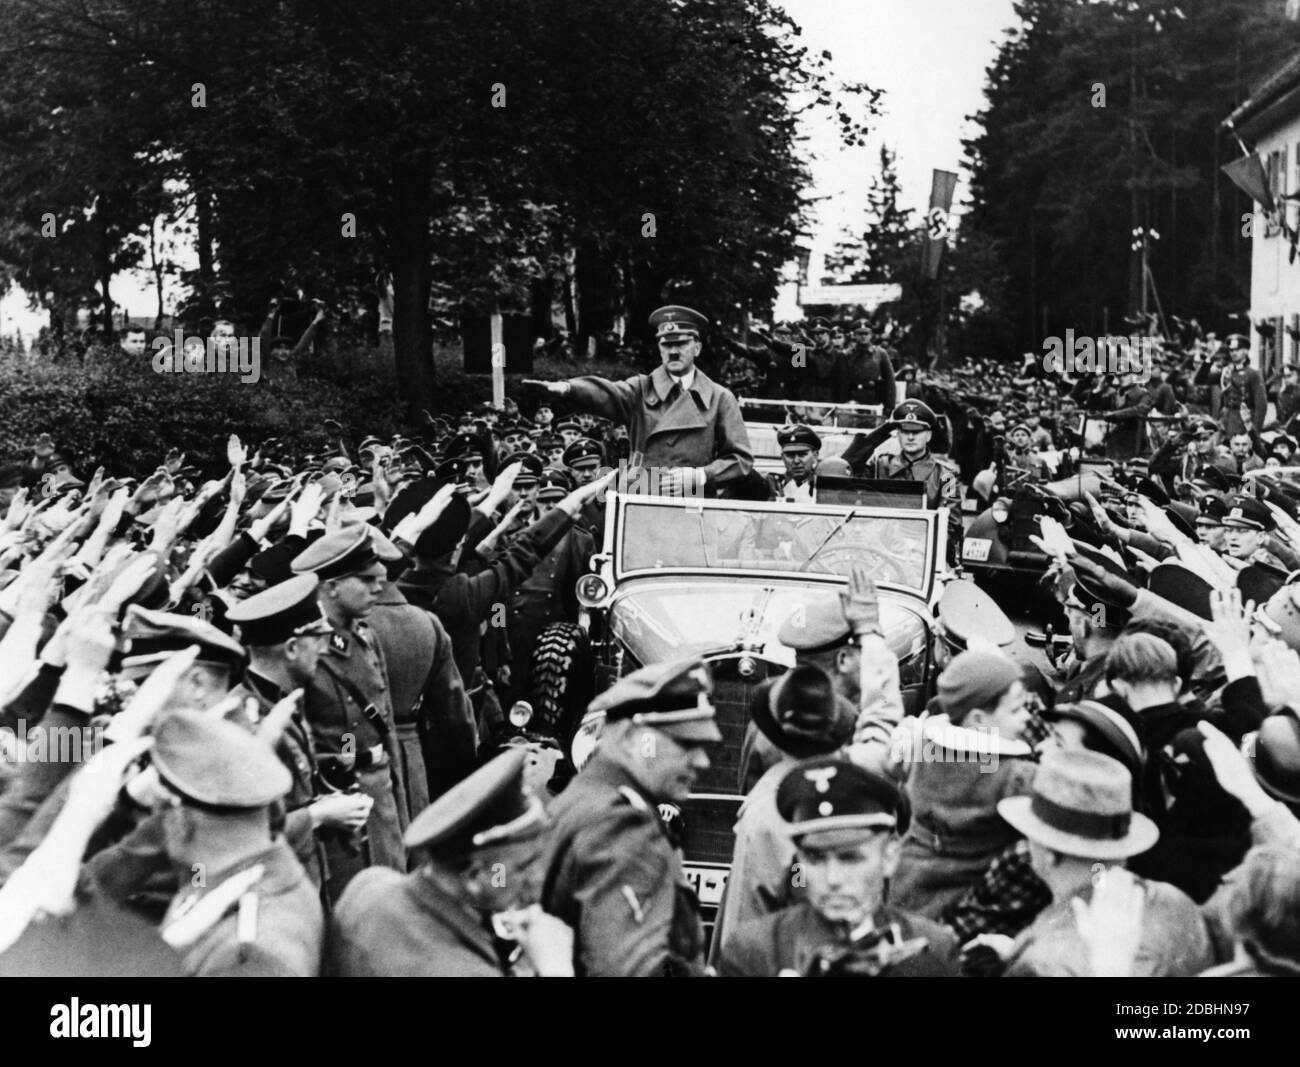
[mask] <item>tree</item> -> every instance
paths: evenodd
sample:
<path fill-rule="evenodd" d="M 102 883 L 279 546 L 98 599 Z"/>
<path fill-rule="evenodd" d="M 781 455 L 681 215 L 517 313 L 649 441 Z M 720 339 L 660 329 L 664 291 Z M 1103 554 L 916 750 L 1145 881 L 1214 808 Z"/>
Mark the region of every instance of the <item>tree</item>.
<path fill-rule="evenodd" d="M 1244 303 L 1248 285 L 1248 250 L 1238 235 L 1242 197 L 1221 191 L 1217 168 L 1237 151 L 1224 138 L 1218 124 L 1256 81 L 1296 49 L 1300 28 L 1282 17 L 1281 7 L 1252 0 L 1129 0 L 1095 3 L 1072 0 L 1021 0 L 1015 7 L 1022 24 L 1009 33 L 987 75 L 987 107 L 976 117 L 981 132 L 966 144 L 971 200 L 958 249 L 996 250 L 976 273 L 988 321 L 1001 324 L 997 346 L 1001 353 L 1041 348 L 1043 337 L 1072 328 L 1084 333 L 1123 332 L 1137 289 L 1131 236 L 1134 226 L 1152 226 L 1162 234 L 1150 260 L 1165 310 L 1212 322 Z"/>
<path fill-rule="evenodd" d="M 286 285 L 348 309 L 368 301 L 376 275 L 391 277 L 394 290 L 394 348 L 399 395 L 410 412 L 437 402 L 431 350 L 430 312 L 524 310 L 572 266 L 575 316 L 583 337 L 604 331 L 621 312 L 639 324 L 653 305 L 684 289 L 720 320 L 767 307 L 804 220 L 798 192 L 808 177 L 796 147 L 799 109 L 829 109 L 837 115 L 846 143 L 860 143 L 879 96 L 863 85 L 835 86 L 825 72 L 829 55 L 812 56 L 797 43 L 797 28 L 768 0 L 514 0 L 507 5 L 481 0 L 213 0 L 197 5 L 187 0 L 0 0 L 0 15 L 11 32 L 0 88 L 0 188 L 16 194 L 0 203 L 0 261 L 25 264 L 37 248 L 33 212 L 52 195 L 42 168 L 70 161 L 64 196 L 72 213 L 88 188 L 122 217 L 105 216 L 103 247 L 139 256 L 156 214 L 165 211 L 193 226 L 200 268 L 187 277 L 190 315 L 221 313 L 251 325 Z M 116 261 L 60 244 L 70 303 Z M 29 105 L 35 84 L 67 97 L 70 116 L 55 128 Z M 12 148 L 41 150 L 15 163 Z"/>

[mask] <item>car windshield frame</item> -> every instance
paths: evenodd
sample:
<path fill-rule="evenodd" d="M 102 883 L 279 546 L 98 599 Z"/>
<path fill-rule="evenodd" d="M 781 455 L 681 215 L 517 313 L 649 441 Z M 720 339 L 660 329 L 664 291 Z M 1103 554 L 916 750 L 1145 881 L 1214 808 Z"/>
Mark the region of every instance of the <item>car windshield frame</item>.
<path fill-rule="evenodd" d="M 827 533 L 843 523 L 846 530 L 861 522 L 864 530 L 873 520 L 883 523 L 904 522 L 918 526 L 923 554 L 920 560 L 918 581 L 896 581 L 874 574 L 877 586 L 930 600 L 935 586 L 944 532 L 938 511 L 861 506 L 680 498 L 610 493 L 610 515 L 606 530 L 606 547 L 615 586 L 635 579 L 688 575 L 733 575 L 738 578 L 758 580 L 795 580 L 833 584 L 847 584 L 848 573 L 801 568 L 797 566 L 759 566 L 751 560 L 742 565 L 722 566 L 720 556 L 710 556 L 706 538 L 697 555 L 683 552 L 683 556 L 654 566 L 629 565 L 629 535 L 633 524 L 642 529 L 664 528 L 664 521 L 656 524 L 652 516 L 641 514 L 642 509 L 662 509 L 665 517 L 676 512 L 697 518 L 671 522 L 671 528 L 710 529 L 709 515 L 721 512 L 762 518 L 769 516 L 789 522 L 802 518 L 827 520 L 819 535 L 806 546 L 811 557 Z M 836 538 L 832 537 L 828 545 L 833 548 Z M 715 518 L 712 529 L 719 527 Z M 859 545 L 872 542 L 857 540 Z"/>

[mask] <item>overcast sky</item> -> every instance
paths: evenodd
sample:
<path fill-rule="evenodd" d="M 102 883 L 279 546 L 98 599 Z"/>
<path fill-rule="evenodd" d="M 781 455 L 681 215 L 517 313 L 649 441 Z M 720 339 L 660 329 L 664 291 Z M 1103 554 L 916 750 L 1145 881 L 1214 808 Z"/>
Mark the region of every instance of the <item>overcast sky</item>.
<path fill-rule="evenodd" d="M 961 140 L 973 131 L 967 117 L 982 109 L 985 69 L 991 64 L 1004 31 L 1016 23 L 1011 0 L 778 0 L 803 31 L 802 41 L 812 50 L 832 53 L 831 70 L 842 81 L 862 81 L 885 92 L 884 113 L 876 122 L 870 145 L 864 149 L 843 149 L 837 140 L 837 124 L 827 121 L 810 130 L 816 194 L 832 197 L 819 205 L 818 247 L 832 242 L 842 224 L 860 225 L 867 191 L 877 168 L 881 141 L 897 152 L 903 205 L 919 211 L 927 208 L 932 169 L 956 170 L 961 175 L 954 200 L 959 205 L 965 194 Z"/>

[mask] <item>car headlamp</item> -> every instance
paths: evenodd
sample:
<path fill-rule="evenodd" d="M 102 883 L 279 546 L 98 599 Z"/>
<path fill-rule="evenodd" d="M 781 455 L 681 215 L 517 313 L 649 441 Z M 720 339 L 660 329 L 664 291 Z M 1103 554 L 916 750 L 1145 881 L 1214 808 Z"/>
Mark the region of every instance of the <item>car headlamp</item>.
<path fill-rule="evenodd" d="M 606 581 L 600 575 L 592 573 L 582 576 L 576 583 L 575 591 L 578 602 L 585 608 L 589 609 L 599 606 L 607 597 L 609 590 Z"/>

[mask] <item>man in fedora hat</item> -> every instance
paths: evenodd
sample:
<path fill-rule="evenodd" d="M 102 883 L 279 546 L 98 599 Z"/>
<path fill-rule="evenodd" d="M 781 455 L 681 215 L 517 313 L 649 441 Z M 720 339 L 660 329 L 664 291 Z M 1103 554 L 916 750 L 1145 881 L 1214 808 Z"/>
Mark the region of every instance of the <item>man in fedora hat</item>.
<path fill-rule="evenodd" d="M 1011 949 L 1006 974 L 1013 976 L 1083 976 L 1092 973 L 1087 951 L 1076 925 L 1074 899 L 1088 900 L 1099 878 L 1155 845 L 1160 833 L 1151 819 L 1133 811 L 1131 774 L 1120 762 L 1097 752 L 1072 750 L 1047 753 L 1041 761 L 1030 796 L 1011 797 L 998 802 L 999 815 L 1028 839 L 1033 869 L 1052 891 L 1052 902 L 1018 938 Z M 1196 974 L 1212 962 L 1208 933 L 1196 905 L 1183 892 L 1165 883 L 1146 881 L 1142 932 L 1134 963 L 1135 976 L 1176 976 Z"/>
<path fill-rule="evenodd" d="M 953 976 L 958 973 L 955 938 L 945 928 L 885 903 L 885 888 L 900 859 L 896 831 L 903 800 L 892 782 L 837 756 L 822 756 L 795 764 L 784 771 L 774 802 L 797 850 L 797 867 L 791 875 L 806 883 L 807 899 L 740 925 L 721 950 L 718 970 L 724 976 Z"/>
<path fill-rule="evenodd" d="M 834 684 L 826 672 L 814 665 L 795 666 L 768 689 L 757 691 L 749 712 L 755 725 L 780 753 L 780 759 L 766 770 L 742 803 L 735 827 L 735 843 L 726 892 L 714 931 L 713 945 L 721 948 L 739 924 L 782 908 L 796 895 L 792 870 L 795 849 L 786 824 L 777 812 L 775 797 L 780 780 L 798 760 L 835 753 L 851 741 L 855 719 L 853 707 L 837 699 Z"/>

